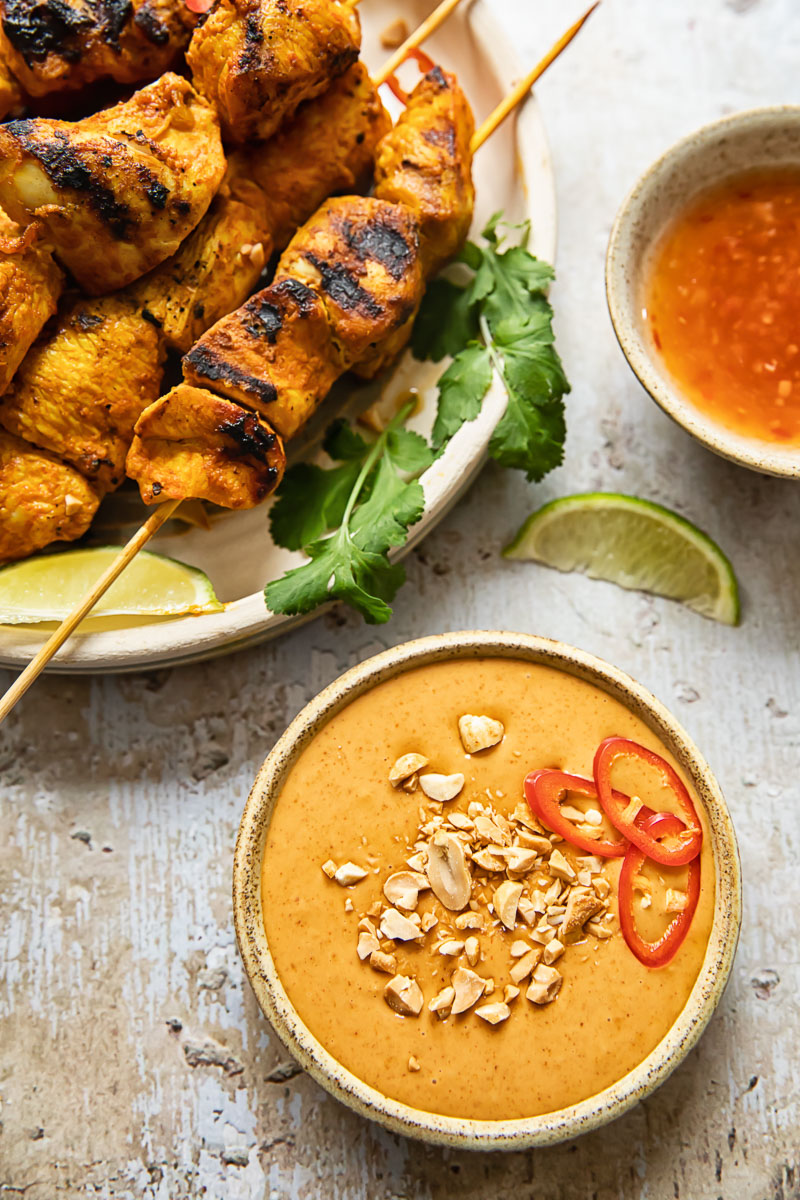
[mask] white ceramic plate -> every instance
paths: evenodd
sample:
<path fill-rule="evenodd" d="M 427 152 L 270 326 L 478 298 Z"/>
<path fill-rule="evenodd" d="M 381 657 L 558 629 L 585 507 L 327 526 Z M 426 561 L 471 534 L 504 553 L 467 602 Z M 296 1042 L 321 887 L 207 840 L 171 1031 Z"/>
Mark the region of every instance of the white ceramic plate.
<path fill-rule="evenodd" d="M 303 559 L 301 555 L 274 547 L 269 535 L 267 504 L 247 512 L 217 514 L 209 531 L 169 527 L 151 543 L 153 549 L 204 569 L 226 607 L 221 613 L 156 621 L 118 619 L 88 633 L 73 635 L 49 669 L 77 673 L 124 671 L 165 666 L 207 658 L 272 637 L 309 619 L 270 614 L 264 603 L 263 586 Z M 548 145 L 535 101 L 531 97 L 479 152 L 475 162 L 477 201 L 473 235 L 478 233 L 492 213 L 501 208 L 509 220 L 531 219 L 531 251 L 550 262 L 554 259 L 556 227 L 554 187 Z M 437 62 L 457 72 L 479 121 L 493 109 L 528 64 L 519 64 L 494 20 L 486 0 L 463 4 L 425 48 Z M 434 465 L 421 477 L 427 503 L 422 520 L 413 528 L 405 552 L 418 543 L 460 497 L 481 468 L 492 431 L 503 413 L 507 397 L 496 382 L 486 397 L 479 419 L 463 426 Z M 407 353 L 390 376 L 368 387 L 361 385 L 348 394 L 331 397 L 315 420 L 303 447 L 307 455 L 331 418 L 349 406 L 363 408 L 380 393 L 390 398 L 413 386 L 422 393 L 422 405 L 409 426 L 428 436 L 435 416 L 436 382 L 443 366 L 418 363 Z M 411 29 L 434 8 L 433 0 L 364 0 L 360 7 L 365 62 L 375 70 L 388 55 L 380 45 L 380 33 L 401 15 Z M 0 626 L 0 666 L 24 666 L 40 647 L 48 634 L 34 627 Z"/>

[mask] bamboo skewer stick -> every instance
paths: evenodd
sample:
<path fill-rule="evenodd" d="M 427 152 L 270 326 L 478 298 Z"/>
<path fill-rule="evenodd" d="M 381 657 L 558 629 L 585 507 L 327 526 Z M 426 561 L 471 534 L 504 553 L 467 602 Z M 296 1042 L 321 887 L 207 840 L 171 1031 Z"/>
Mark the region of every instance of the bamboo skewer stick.
<path fill-rule="evenodd" d="M 0 700 L 0 724 L 57 652 L 129 563 L 178 507 L 182 500 L 167 500 L 157 508 L 123 548 L 117 558 L 48 640 Z M 592 6 L 560 39 L 528 75 L 522 79 L 476 131 L 469 146 L 473 153 L 480 148 L 525 97 L 533 84 L 574 38 L 601 0 L 597 0 Z M 388 79 L 405 56 L 441 24 L 461 0 L 445 0 L 394 54 L 374 80 L 377 85 Z"/>
<path fill-rule="evenodd" d="M 409 53 L 434 33 L 458 5 L 462 0 L 443 0 L 422 24 L 415 29 L 390 57 L 378 73 L 373 76 L 373 81 L 377 87 L 386 82 L 390 77 L 405 60 Z"/>
<path fill-rule="evenodd" d="M 596 0 L 586 13 L 567 30 L 542 59 L 512 90 L 481 125 L 472 137 L 470 148 L 473 153 L 477 151 L 527 95 L 533 85 L 570 43 L 575 37 L 589 17 L 599 5 L 600 0 Z"/>
<path fill-rule="evenodd" d="M 50 660 L 140 550 L 174 512 L 182 501 L 178 499 L 164 502 L 149 517 L 127 543 L 118 556 L 69 615 L 54 632 L 0 700 L 0 723 L 4 719 L 32 684 Z"/>

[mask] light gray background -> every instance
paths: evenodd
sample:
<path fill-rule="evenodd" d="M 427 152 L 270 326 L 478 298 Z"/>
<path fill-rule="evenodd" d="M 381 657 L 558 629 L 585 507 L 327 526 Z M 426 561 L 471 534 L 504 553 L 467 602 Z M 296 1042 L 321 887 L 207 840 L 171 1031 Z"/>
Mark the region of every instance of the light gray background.
<path fill-rule="evenodd" d="M 652 405 L 629 374 L 610 329 L 603 293 L 603 254 L 615 209 L 640 171 L 675 139 L 709 119 L 745 106 L 800 100 L 799 14 L 794 0 L 605 0 L 583 35 L 538 89 L 556 167 L 560 218 L 558 281 L 553 291 L 560 347 L 572 384 L 566 465 L 538 488 L 492 467 L 409 562 L 409 579 L 390 626 L 374 631 L 347 613 L 325 618 L 276 643 L 209 664 L 134 677 L 41 680 L 4 727 L 0 747 L 3 837 L 1 934 L 9 963 L 2 985 L 0 1195 L 35 1200 L 91 1196 L 249 1200 L 322 1197 L 493 1200 L 631 1200 L 635 1197 L 782 1200 L 800 1196 L 800 1110 L 797 864 L 800 859 L 798 626 L 800 487 L 751 475 L 704 452 Z M 656 1095 L 610 1128 L 554 1150 L 505 1156 L 442 1152 L 391 1136 L 348 1113 L 303 1075 L 277 1082 L 269 1076 L 285 1058 L 245 986 L 233 938 L 229 895 L 231 855 L 239 815 L 253 776 L 275 737 L 309 697 L 346 667 L 388 646 L 421 634 L 466 627 L 520 629 L 564 639 L 622 666 L 669 704 L 706 753 L 727 795 L 739 832 L 746 885 L 745 925 L 734 974 L 721 1008 L 697 1050 Z M 729 551 L 743 585 L 744 619 L 740 629 L 721 628 L 675 605 L 531 566 L 502 564 L 497 551 L 530 509 L 559 494 L 593 488 L 629 491 L 664 502 L 699 523 Z M 532 62 L 580 9 L 574 1 L 494 0 L 523 60 Z"/>

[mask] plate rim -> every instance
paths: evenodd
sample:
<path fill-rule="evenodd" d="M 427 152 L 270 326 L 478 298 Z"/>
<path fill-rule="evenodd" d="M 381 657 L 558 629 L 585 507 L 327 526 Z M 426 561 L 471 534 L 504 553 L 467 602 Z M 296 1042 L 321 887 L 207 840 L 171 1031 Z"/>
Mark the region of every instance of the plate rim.
<path fill-rule="evenodd" d="M 45 669 L 50 674 L 124 674 L 194 663 L 230 654 L 292 631 L 326 613 L 333 605 L 325 605 L 308 614 L 293 617 L 268 612 L 261 590 L 227 603 L 221 613 L 182 616 L 170 621 L 119 629 L 74 634 Z M 496 378 L 475 421 L 461 427 L 445 453 L 421 479 L 426 491 L 426 511 L 394 558 L 404 558 L 451 510 L 475 480 L 486 460 L 488 441 L 505 408 L 506 397 Z M 516 113 L 515 152 L 526 217 L 539 210 L 535 233 L 538 254 L 553 263 L 556 255 L 557 219 L 555 182 L 550 146 L 534 90 Z M 507 86 L 523 74 L 515 48 L 486 0 L 470 6 L 468 24 L 495 76 Z M 50 635 L 23 625 L 0 625 L 0 668 L 23 669 Z M 530 196 L 535 181 L 536 202 Z M 142 644 L 142 631 L 146 631 L 147 644 Z M 134 633 L 139 645 L 130 646 Z"/>

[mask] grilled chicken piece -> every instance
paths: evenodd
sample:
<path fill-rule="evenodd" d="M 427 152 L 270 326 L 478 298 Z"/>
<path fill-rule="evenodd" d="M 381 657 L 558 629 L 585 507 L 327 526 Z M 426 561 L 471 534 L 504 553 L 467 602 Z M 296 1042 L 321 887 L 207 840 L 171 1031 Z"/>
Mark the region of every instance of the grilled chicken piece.
<path fill-rule="evenodd" d="M 342 372 L 323 302 L 318 295 L 299 280 L 284 278 L 249 299 L 247 303 L 212 327 L 182 361 L 187 382 L 217 391 L 265 415 L 282 436 L 288 438 L 304 423 Z"/>
<path fill-rule="evenodd" d="M 221 182 L 225 167 L 216 115 L 183 77 L 168 73 L 124 102 L 75 123 L 44 119 L 15 121 L 0 127 L 0 204 L 22 225 L 38 218 L 44 224 L 57 256 L 88 294 L 101 294 L 126 285 L 171 255 L 203 216 Z"/>
<path fill-rule="evenodd" d="M 424 289 L 418 256 L 418 239 L 414 218 L 402 207 L 370 198 L 347 197 L 328 201 L 294 237 L 280 260 L 274 283 L 207 331 L 183 360 L 184 375 L 189 383 L 213 389 L 264 414 L 283 437 L 291 437 L 313 412 L 338 377 L 413 319 Z"/>
<path fill-rule="evenodd" d="M 0 47 L 10 69 L 27 94 L 37 98 L 56 91 L 75 90 L 102 78 L 128 84 L 152 80 L 173 66 L 187 45 L 198 19 L 181 0 L 80 0 L 0 0 Z"/>
<path fill-rule="evenodd" d="M 8 48 L 3 45 L 2 35 L 0 33 L 0 120 L 4 120 L 7 116 L 12 115 L 15 111 L 23 109 L 24 101 L 22 91 L 10 68 L 8 61 L 9 56 Z"/>
<path fill-rule="evenodd" d="M 0 424 L 11 433 L 53 453 L 77 469 L 94 484 L 100 494 L 120 486 L 125 476 L 125 460 L 137 418 L 159 395 L 162 376 L 163 343 L 156 328 L 142 316 L 140 309 L 128 295 L 118 294 L 94 300 L 70 300 L 27 355 L 6 395 L 0 401 Z"/>
<path fill-rule="evenodd" d="M 49 454 L 34 448 L 24 441 L 0 430 L 0 560 L 5 561 L 24 558 L 56 540 L 73 540 L 86 532 L 97 509 L 101 497 L 78 471 Z"/>
<path fill-rule="evenodd" d="M 243 302 L 256 285 L 272 249 L 270 238 L 256 204 L 243 203 L 228 196 L 218 195 L 197 227 L 182 244 L 177 253 L 134 285 L 133 293 L 146 311 L 161 328 L 169 347 L 185 353 L 209 326 Z"/>
<path fill-rule="evenodd" d="M 424 76 L 412 93 L 407 106 L 394 127 L 382 140 L 376 151 L 375 196 L 404 205 L 413 212 L 420 226 L 423 270 L 427 278 L 436 273 L 462 246 L 471 224 L 474 204 L 474 188 L 471 175 L 472 156 L 469 147 L 475 126 L 471 109 L 455 77 L 437 66 Z"/>
<path fill-rule="evenodd" d="M 405 207 L 378 199 L 348 196 L 332 199 L 320 207 L 312 218 L 297 232 L 279 260 L 275 281 L 288 276 L 302 280 L 323 299 L 342 372 L 366 357 L 414 317 L 422 297 L 424 286 L 419 250 L 419 231 L 413 215 Z"/>
<path fill-rule="evenodd" d="M 359 192 L 372 177 L 376 145 L 391 128 L 391 120 L 364 65 L 358 61 L 335 80 L 323 95 L 302 105 L 292 119 L 269 141 L 243 150 L 246 174 L 260 186 L 265 197 L 266 213 L 275 249 L 283 250 L 299 226 L 309 219 L 323 201 L 338 192 Z"/>
<path fill-rule="evenodd" d="M 283 249 L 295 231 L 330 193 L 344 189 L 355 190 L 371 176 L 375 145 L 392 124 L 365 68 L 357 62 L 321 96 L 302 105 L 293 118 L 268 142 L 231 153 L 225 179 L 207 214 L 174 255 L 135 285 L 135 295 L 160 324 L 169 346 L 185 353 L 211 325 L 243 303 L 257 283 L 261 270 L 275 249 Z"/>
<path fill-rule="evenodd" d="M 193 35 L 187 54 L 196 87 L 217 107 L 225 139 L 238 144 L 270 137 L 302 101 L 323 93 L 333 78 L 346 70 L 358 57 L 360 45 L 360 25 L 354 5 L 346 0 L 220 0 Z"/>
<path fill-rule="evenodd" d="M 55 312 L 63 284 L 63 274 L 54 261 L 49 247 L 36 237 L 23 236 L 23 230 L 0 210 L 0 395 L 6 390 L 25 355 L 47 321 Z"/>
<path fill-rule="evenodd" d="M 455 77 L 436 66 L 420 81 L 395 125 L 380 142 L 376 151 L 375 196 L 404 206 L 414 214 L 419 225 L 422 270 L 426 279 L 435 274 L 463 245 L 471 225 L 474 205 L 474 188 L 472 180 L 470 142 L 474 129 L 472 112 Z M 413 325 L 413 315 L 405 326 L 351 369 L 362 378 L 373 378 L 398 356 L 409 340 Z"/>
<path fill-rule="evenodd" d="M 181 384 L 146 410 L 139 419 L 127 463 L 128 474 L 138 482 L 144 502 L 150 504 L 173 498 L 199 498 L 233 509 L 253 508 L 277 488 L 286 466 L 282 441 L 271 428 L 255 414 L 205 390 Z"/>

